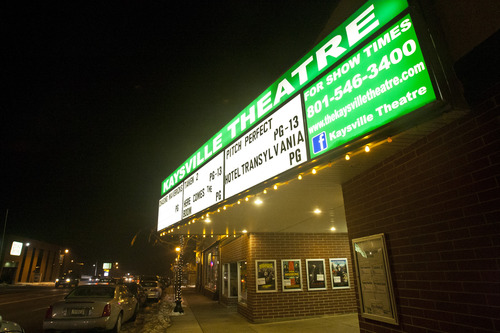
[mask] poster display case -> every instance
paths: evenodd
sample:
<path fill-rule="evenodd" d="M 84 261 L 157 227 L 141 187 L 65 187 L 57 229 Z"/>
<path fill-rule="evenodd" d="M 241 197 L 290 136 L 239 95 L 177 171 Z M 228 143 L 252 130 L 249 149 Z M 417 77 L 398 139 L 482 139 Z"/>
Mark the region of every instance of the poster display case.
<path fill-rule="evenodd" d="M 369 236 L 351 240 L 354 252 L 355 268 L 360 298 L 360 312 L 362 317 L 392 324 L 398 324 L 398 319 L 394 294 L 384 233 Z"/>
<path fill-rule="evenodd" d="M 331 278 L 332 288 L 335 289 L 346 289 L 350 288 L 349 275 L 348 263 L 347 258 L 334 258 L 329 260 L 329 266 Z"/>
<path fill-rule="evenodd" d="M 306 259 L 307 278 L 308 288 L 309 291 L 318 290 L 327 290 L 326 282 L 325 259 Z"/>
<path fill-rule="evenodd" d="M 271 292 L 277 292 L 276 273 L 276 260 L 256 260 L 256 290 L 258 293 Z"/>
<path fill-rule="evenodd" d="M 282 290 L 284 292 L 299 291 L 303 291 L 302 282 L 302 276 L 301 259 L 284 259 L 286 260 L 281 260 Z"/>

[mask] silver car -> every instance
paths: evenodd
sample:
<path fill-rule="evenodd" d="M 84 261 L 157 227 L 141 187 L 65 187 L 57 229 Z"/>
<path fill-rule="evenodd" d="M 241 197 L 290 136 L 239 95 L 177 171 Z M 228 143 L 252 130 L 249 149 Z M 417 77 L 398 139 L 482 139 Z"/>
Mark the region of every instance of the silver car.
<path fill-rule="evenodd" d="M 16 323 L 2 320 L 2 316 L 0 316 L 0 332 L 5 333 L 23 333 L 25 332 L 23 328 Z"/>
<path fill-rule="evenodd" d="M 153 299 L 157 301 L 161 298 L 162 294 L 162 289 L 159 282 L 157 281 L 141 281 L 140 284 L 144 289 L 146 293 L 148 299 Z"/>
<path fill-rule="evenodd" d="M 130 320 L 134 321 L 139 310 L 139 305 L 137 300 L 124 285 L 106 286 L 108 285 L 86 285 L 77 287 L 66 296 L 64 300 L 55 303 L 48 308 L 46 314 L 43 324 L 44 331 L 56 330 L 85 330 L 89 329 L 110 330 L 114 332 L 120 332 L 122 323 Z"/>

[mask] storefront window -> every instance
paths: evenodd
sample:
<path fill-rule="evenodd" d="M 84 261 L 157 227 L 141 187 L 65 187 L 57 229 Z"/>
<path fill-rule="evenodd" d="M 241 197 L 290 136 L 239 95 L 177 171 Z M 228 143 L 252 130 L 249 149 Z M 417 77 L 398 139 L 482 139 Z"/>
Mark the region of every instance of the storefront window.
<path fill-rule="evenodd" d="M 217 289 L 218 267 L 219 262 L 218 261 L 218 247 L 213 247 L 215 248 L 210 249 L 205 252 L 205 288 L 215 291 Z"/>
<path fill-rule="evenodd" d="M 239 279 L 238 289 L 239 293 L 238 301 L 241 303 L 246 304 L 247 302 L 247 263 L 246 261 L 242 261 L 240 262 L 239 263 L 239 267 L 238 271 Z"/>
<path fill-rule="evenodd" d="M 237 280 L 238 282 L 238 277 L 237 262 L 229 264 L 230 268 L 229 273 L 229 297 L 237 297 L 238 295 L 238 285 Z"/>
<path fill-rule="evenodd" d="M 222 292 L 223 296 L 228 297 L 230 296 L 228 294 L 229 290 L 229 282 L 230 284 L 229 277 L 229 264 L 224 264 L 222 267 Z"/>
<path fill-rule="evenodd" d="M 222 294 L 226 297 L 238 297 L 238 267 L 236 262 L 232 263 L 224 264 L 222 268 L 223 269 L 222 274 L 223 278 L 222 285 L 223 291 L 222 289 Z"/>

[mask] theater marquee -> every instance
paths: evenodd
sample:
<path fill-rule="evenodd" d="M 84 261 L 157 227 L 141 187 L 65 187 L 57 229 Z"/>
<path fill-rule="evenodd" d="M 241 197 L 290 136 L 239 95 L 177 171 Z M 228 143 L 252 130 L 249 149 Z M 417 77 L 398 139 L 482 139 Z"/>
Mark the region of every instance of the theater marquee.
<path fill-rule="evenodd" d="M 243 110 L 162 182 L 157 230 L 162 230 L 291 169 L 353 141 L 390 123 L 397 119 L 437 100 L 431 73 L 427 66 L 406 0 L 373 0 L 367 2 Z"/>

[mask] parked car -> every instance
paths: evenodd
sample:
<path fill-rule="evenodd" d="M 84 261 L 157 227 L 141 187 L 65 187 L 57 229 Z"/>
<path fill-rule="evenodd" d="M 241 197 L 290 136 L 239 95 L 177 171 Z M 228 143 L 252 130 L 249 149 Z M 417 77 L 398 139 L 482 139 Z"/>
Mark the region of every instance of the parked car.
<path fill-rule="evenodd" d="M 58 288 L 59 286 L 68 287 L 77 287 L 80 281 L 78 277 L 73 275 L 67 274 L 60 277 L 55 280 L 55 287 Z"/>
<path fill-rule="evenodd" d="M 100 278 L 99 276 L 91 276 L 88 281 L 90 285 L 91 284 L 95 284 L 99 282 Z"/>
<path fill-rule="evenodd" d="M 166 277 L 159 277 L 159 278 L 158 282 L 159 281 L 163 290 L 164 290 L 170 286 L 170 279 Z"/>
<path fill-rule="evenodd" d="M 107 277 L 101 277 L 97 283 L 99 285 L 115 285 L 117 284 L 117 280 L 113 278 Z"/>
<path fill-rule="evenodd" d="M 140 306 L 142 306 L 146 303 L 147 299 L 147 297 L 145 289 L 140 285 L 135 282 L 127 282 L 129 283 L 125 283 L 125 284 L 131 293 L 136 297 L 138 301 Z"/>
<path fill-rule="evenodd" d="M 13 322 L 8 321 L 4 321 L 2 318 L 2 316 L 0 316 L 0 332 L 5 333 L 23 333 L 25 332 L 23 328 L 18 324 Z"/>
<path fill-rule="evenodd" d="M 141 281 L 141 286 L 145 289 L 146 293 L 148 299 L 152 299 L 157 301 L 161 298 L 162 294 L 162 289 L 160 283 L 157 281 Z"/>
<path fill-rule="evenodd" d="M 72 291 L 61 301 L 54 303 L 47 309 L 43 325 L 43 330 L 53 330 L 57 331 L 74 330 L 112 330 L 118 333 L 121 329 L 122 323 L 130 320 L 134 321 L 139 310 L 139 305 L 137 300 L 131 292 L 123 285 L 86 285 L 77 287 Z"/>
<path fill-rule="evenodd" d="M 144 275 L 140 277 L 140 281 L 159 281 L 159 276 L 155 275 Z"/>

